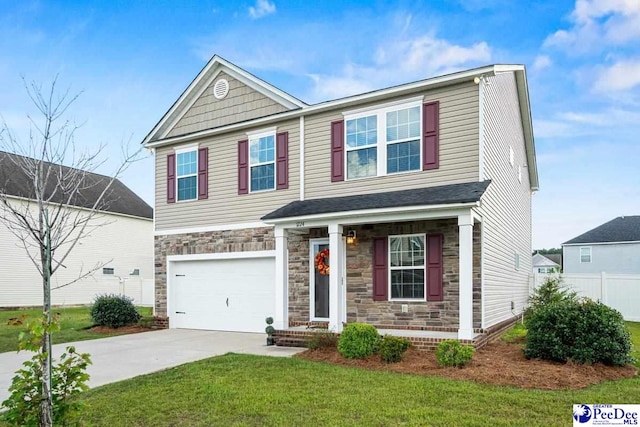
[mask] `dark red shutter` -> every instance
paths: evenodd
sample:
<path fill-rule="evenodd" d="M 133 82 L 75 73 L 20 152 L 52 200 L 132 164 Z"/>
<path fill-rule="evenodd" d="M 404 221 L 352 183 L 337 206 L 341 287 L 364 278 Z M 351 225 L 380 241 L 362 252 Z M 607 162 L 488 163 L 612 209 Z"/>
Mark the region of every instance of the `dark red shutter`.
<path fill-rule="evenodd" d="M 427 283 L 427 301 L 443 301 L 443 234 L 433 234 L 431 235 L 427 235 L 427 245 L 426 243 L 427 253 L 426 277 Z"/>
<path fill-rule="evenodd" d="M 175 153 L 167 154 L 167 203 L 176 203 L 176 157 Z"/>
<path fill-rule="evenodd" d="M 439 166 L 439 101 L 428 103 L 423 104 L 423 170 L 437 169 Z"/>
<path fill-rule="evenodd" d="M 249 145 L 248 140 L 238 141 L 238 194 L 247 194 L 249 190 L 249 184 L 248 180 L 249 174 Z"/>
<path fill-rule="evenodd" d="M 385 237 L 373 238 L 373 301 L 388 301 L 388 239 Z"/>
<path fill-rule="evenodd" d="M 276 189 L 288 189 L 288 132 L 283 132 L 276 135 Z"/>
<path fill-rule="evenodd" d="M 208 198 L 208 147 L 198 149 L 198 199 L 200 200 Z"/>
<path fill-rule="evenodd" d="M 332 182 L 340 181 L 344 181 L 344 120 L 336 121 L 331 123 L 331 178 Z"/>

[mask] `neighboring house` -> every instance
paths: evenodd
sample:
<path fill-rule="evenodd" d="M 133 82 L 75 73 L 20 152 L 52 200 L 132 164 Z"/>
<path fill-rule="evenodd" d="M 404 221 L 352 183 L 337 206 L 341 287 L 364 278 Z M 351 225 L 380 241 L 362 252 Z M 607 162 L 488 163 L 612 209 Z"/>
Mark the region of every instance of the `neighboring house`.
<path fill-rule="evenodd" d="M 532 259 L 533 273 L 543 274 L 547 274 L 551 273 L 560 272 L 561 266 L 557 263 L 546 257 L 548 256 L 537 253 L 533 255 Z"/>
<path fill-rule="evenodd" d="M 618 274 L 640 274 L 640 216 L 623 216 L 614 219 L 579 236 L 562 244 L 563 250 L 564 273 L 599 273 L 603 272 Z"/>
<path fill-rule="evenodd" d="M 153 209 L 117 179 L 105 197 L 106 205 L 92 224 L 105 224 L 99 228 L 88 227 L 89 235 L 79 242 L 52 279 L 52 304 L 57 305 L 89 304 L 97 293 L 123 293 L 134 298 L 136 304 L 153 305 Z M 6 226 L 0 222 L 0 307 L 20 307 L 41 305 L 43 300 L 42 279 L 22 245 Z M 33 194 L 31 181 L 16 163 L 21 157 L 0 151 L 0 190 L 11 203 L 29 205 L 35 209 L 30 198 Z M 77 197 L 66 208 L 70 212 L 82 214 L 84 209 L 93 205 L 111 178 L 89 172 L 86 176 L 87 187 L 80 190 Z M 92 268 L 106 262 L 103 268 L 98 269 L 94 274 L 68 286 L 60 287 L 74 280 Z M 61 202 L 57 192 L 53 202 Z"/>
<path fill-rule="evenodd" d="M 525 68 L 520 65 L 492 65 L 312 105 L 308 105 L 215 55 L 143 141 L 145 147 L 155 149 L 156 173 L 156 314 L 168 317 L 169 327 L 262 332 L 266 316 L 274 316 L 276 329 L 294 332 L 300 327 L 315 322 L 340 332 L 345 322 L 366 322 L 382 329 L 433 331 L 476 342 L 520 314 L 527 302 L 531 260 L 531 193 L 539 188 Z"/>

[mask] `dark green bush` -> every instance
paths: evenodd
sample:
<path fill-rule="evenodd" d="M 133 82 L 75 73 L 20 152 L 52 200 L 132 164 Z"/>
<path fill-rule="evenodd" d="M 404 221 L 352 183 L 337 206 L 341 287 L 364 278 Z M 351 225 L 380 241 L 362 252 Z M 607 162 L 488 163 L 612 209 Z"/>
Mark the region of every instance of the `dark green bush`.
<path fill-rule="evenodd" d="M 408 339 L 404 338 L 387 335 L 385 335 L 380 342 L 379 349 L 380 356 L 383 361 L 389 363 L 393 363 L 401 361 L 405 352 L 410 346 L 410 342 Z"/>
<path fill-rule="evenodd" d="M 103 294 L 96 297 L 90 309 L 90 315 L 92 320 L 95 325 L 116 328 L 136 324 L 141 317 L 133 304 L 132 299 L 123 295 L 111 294 Z"/>
<path fill-rule="evenodd" d="M 525 344 L 524 353 L 526 357 L 565 362 L 569 360 L 579 363 L 603 363 L 609 365 L 623 366 L 634 361 L 631 355 L 632 345 L 630 333 L 626 328 L 622 315 L 617 311 L 599 302 L 595 302 L 589 299 L 578 300 L 567 300 L 557 301 L 541 307 L 532 312 L 526 321 L 528 330 Z"/>
<path fill-rule="evenodd" d="M 462 345 L 458 340 L 446 340 L 438 345 L 436 352 L 437 361 L 439 366 L 452 367 L 463 367 L 471 360 L 475 351 L 473 347 L 468 345 Z"/>
<path fill-rule="evenodd" d="M 149 328 L 153 328 L 155 325 L 155 318 L 152 316 L 143 316 L 139 319 L 138 324 L 142 327 Z"/>
<path fill-rule="evenodd" d="M 360 323 L 349 323 L 344 329 L 338 340 L 338 350 L 340 354 L 349 359 L 360 358 L 365 358 L 377 352 L 379 343 L 381 338 L 374 326 Z"/>
<path fill-rule="evenodd" d="M 337 346 L 338 338 L 335 334 L 327 330 L 323 330 L 315 332 L 309 339 L 307 343 L 307 347 L 312 350 L 320 348 L 334 348 Z"/>

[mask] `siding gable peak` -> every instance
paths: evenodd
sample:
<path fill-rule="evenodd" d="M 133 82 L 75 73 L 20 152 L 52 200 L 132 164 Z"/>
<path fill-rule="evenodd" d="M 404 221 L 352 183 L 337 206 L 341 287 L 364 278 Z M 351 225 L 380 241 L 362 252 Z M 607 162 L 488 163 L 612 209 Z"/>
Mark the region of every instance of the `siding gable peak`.
<path fill-rule="evenodd" d="M 186 134 L 246 120 L 254 119 L 262 116 L 305 107 L 305 103 L 222 58 L 215 54 L 211 59 L 145 138 L 142 143 L 147 143 L 174 136 Z M 229 87 L 229 92 L 223 99 L 216 99 L 214 92 L 219 87 L 214 88 L 216 82 L 223 78 L 228 81 Z M 232 96 L 234 90 L 237 97 L 235 102 L 256 106 L 255 110 L 239 114 Z M 229 114 L 224 114 L 220 109 L 229 108 Z"/>

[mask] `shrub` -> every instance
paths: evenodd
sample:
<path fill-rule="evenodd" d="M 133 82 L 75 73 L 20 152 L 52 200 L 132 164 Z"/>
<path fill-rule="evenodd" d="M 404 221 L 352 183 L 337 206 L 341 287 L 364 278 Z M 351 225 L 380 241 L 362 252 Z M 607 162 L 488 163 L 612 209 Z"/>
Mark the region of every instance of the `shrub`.
<path fill-rule="evenodd" d="M 380 356 L 383 361 L 389 363 L 393 363 L 401 361 L 406 350 L 409 348 L 411 343 L 408 339 L 404 338 L 385 335 L 380 342 L 379 349 Z"/>
<path fill-rule="evenodd" d="M 438 345 L 436 352 L 437 361 L 439 366 L 452 367 L 463 367 L 471 360 L 475 351 L 473 347 L 468 345 L 462 345 L 458 340 L 446 340 Z"/>
<path fill-rule="evenodd" d="M 577 301 L 578 298 L 576 292 L 562 289 L 562 284 L 563 280 L 561 276 L 548 276 L 540 287 L 539 287 L 534 291 L 529 300 L 530 304 L 529 308 L 525 312 L 525 319 L 539 308 L 546 306 L 553 303 L 567 301 Z"/>
<path fill-rule="evenodd" d="M 138 325 L 145 328 L 153 328 L 155 325 L 155 318 L 152 316 L 143 316 L 138 320 Z"/>
<path fill-rule="evenodd" d="M 327 330 L 323 330 L 314 333 L 308 340 L 307 345 L 308 348 L 313 350 L 321 348 L 334 348 L 337 346 L 338 338 L 335 334 Z"/>
<path fill-rule="evenodd" d="M 373 354 L 378 350 L 378 346 L 381 338 L 374 326 L 360 323 L 349 323 L 344 329 L 338 340 L 338 352 L 345 357 L 350 359 L 359 358 L 365 358 Z"/>
<path fill-rule="evenodd" d="M 620 366 L 633 362 L 631 355 L 632 345 L 630 333 L 626 328 L 622 315 L 617 311 L 599 302 L 595 302 L 589 299 L 584 299 L 579 301 L 565 300 L 551 303 L 535 310 L 529 317 L 527 321 L 528 331 L 524 351 L 525 357 L 564 362 L 571 360 L 578 363 L 601 363 Z"/>
<path fill-rule="evenodd" d="M 109 294 L 103 294 L 96 297 L 90 309 L 90 316 L 95 325 L 116 328 L 136 324 L 139 320 L 141 316 L 137 311 L 132 301 L 132 299 L 123 295 Z"/>

